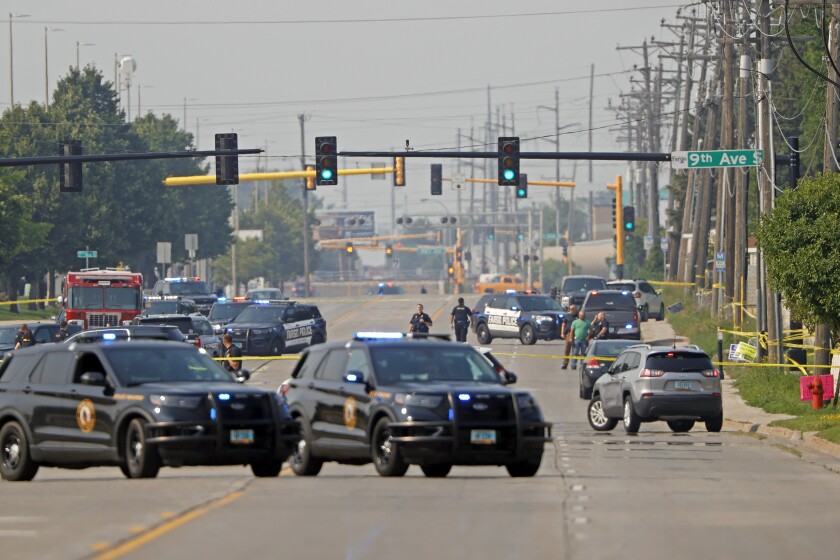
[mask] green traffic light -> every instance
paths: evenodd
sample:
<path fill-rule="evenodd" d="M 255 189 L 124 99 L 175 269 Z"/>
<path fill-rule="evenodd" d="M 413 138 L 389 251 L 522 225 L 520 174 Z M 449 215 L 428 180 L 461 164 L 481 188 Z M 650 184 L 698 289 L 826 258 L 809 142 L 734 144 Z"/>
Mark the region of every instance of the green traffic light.
<path fill-rule="evenodd" d="M 503 173 L 503 177 L 505 181 L 510 181 L 514 180 L 515 176 L 515 172 L 511 169 L 506 169 Z"/>
<path fill-rule="evenodd" d="M 519 188 L 518 191 L 518 195 L 520 198 L 524 198 L 526 195 L 526 193 L 525 189 L 521 188 Z"/>
<path fill-rule="evenodd" d="M 625 229 L 627 230 L 631 230 L 633 226 L 633 223 L 631 222 L 626 222 L 625 225 Z"/>
<path fill-rule="evenodd" d="M 323 169 L 321 172 L 321 178 L 324 180 L 329 180 L 333 178 L 333 174 L 332 170 L 328 169 Z"/>

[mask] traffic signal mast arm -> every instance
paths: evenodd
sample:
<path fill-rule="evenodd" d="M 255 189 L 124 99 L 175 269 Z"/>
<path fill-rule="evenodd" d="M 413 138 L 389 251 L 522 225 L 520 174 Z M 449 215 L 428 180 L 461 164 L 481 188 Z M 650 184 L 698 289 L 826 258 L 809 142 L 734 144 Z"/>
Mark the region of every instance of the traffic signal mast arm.
<path fill-rule="evenodd" d="M 275 180 L 305 178 L 315 178 L 317 172 L 313 169 L 309 170 L 277 172 L 247 173 L 239 175 L 239 182 L 269 180 Z M 215 184 L 216 180 L 214 176 L 199 175 L 201 176 L 169 177 L 163 180 L 164 186 L 186 186 L 206 184 Z M 378 168 L 356 169 L 338 169 L 338 176 L 371 175 L 394 173 L 394 167 L 380 167 Z"/>

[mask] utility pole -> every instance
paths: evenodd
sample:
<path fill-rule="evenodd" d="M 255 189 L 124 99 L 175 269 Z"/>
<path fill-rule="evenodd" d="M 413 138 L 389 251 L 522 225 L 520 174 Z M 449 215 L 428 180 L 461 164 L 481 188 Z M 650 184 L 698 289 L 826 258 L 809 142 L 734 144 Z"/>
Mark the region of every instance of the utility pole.
<path fill-rule="evenodd" d="M 593 114 L 594 92 L 594 63 L 591 64 L 590 77 L 589 105 L 588 134 L 588 150 L 591 154 L 593 147 Z M 591 184 L 593 181 L 593 163 L 591 159 L 588 162 L 588 179 Z M 557 100 L 557 87 L 555 90 L 557 114 L 559 120 L 559 100 Z M 558 183 L 560 181 L 559 174 L 559 160 L 557 160 L 558 164 L 557 179 Z M 558 138 L 558 152 L 559 150 L 559 136 Z"/>
<path fill-rule="evenodd" d="M 733 319 L 736 326 L 741 327 L 743 320 L 743 311 L 746 280 L 747 257 L 747 193 L 749 178 L 749 170 L 740 170 L 736 173 L 735 188 L 735 216 L 733 276 L 734 280 L 734 301 L 738 304 L 734 309 Z M 739 84 L 738 130 L 737 136 L 739 147 L 743 149 L 747 148 L 747 125 L 748 111 L 747 102 L 749 94 L 749 82 L 751 66 L 750 61 L 750 47 L 749 34 L 744 31 L 741 41 Z"/>
<path fill-rule="evenodd" d="M 310 237 L 309 232 L 308 209 L 308 193 L 304 180 L 301 187 L 302 191 L 303 229 L 303 256 L 305 291 L 307 298 L 310 293 L 309 249 L 309 241 Z M 301 143 L 301 169 L 306 171 L 305 140 L 305 119 L 306 117 L 303 113 L 298 115 L 300 125 Z"/>
<path fill-rule="evenodd" d="M 649 64 L 648 48 L 647 41 L 643 42 L 644 77 L 645 93 L 647 100 L 646 106 L 647 120 L 647 143 L 649 151 L 657 151 L 658 141 L 658 130 L 659 110 L 654 117 L 654 108 L 655 100 L 651 88 L 651 68 Z M 659 215 L 658 168 L 657 163 L 650 162 L 646 165 L 648 177 L 648 235 L 658 238 L 659 224 Z M 650 251 L 659 250 L 654 246 Z"/>

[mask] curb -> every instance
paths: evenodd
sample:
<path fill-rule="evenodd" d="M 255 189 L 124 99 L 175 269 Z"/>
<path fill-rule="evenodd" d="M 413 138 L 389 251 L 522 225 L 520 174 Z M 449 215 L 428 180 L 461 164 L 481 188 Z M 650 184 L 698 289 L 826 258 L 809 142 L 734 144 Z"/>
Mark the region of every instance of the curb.
<path fill-rule="evenodd" d="M 726 430 L 733 431 L 740 431 L 754 433 L 759 433 L 771 437 L 797 442 L 807 449 L 835 457 L 840 458 L 840 444 L 833 443 L 818 436 L 816 432 L 803 432 L 780 427 L 770 426 L 741 421 L 725 420 L 723 425 Z"/>

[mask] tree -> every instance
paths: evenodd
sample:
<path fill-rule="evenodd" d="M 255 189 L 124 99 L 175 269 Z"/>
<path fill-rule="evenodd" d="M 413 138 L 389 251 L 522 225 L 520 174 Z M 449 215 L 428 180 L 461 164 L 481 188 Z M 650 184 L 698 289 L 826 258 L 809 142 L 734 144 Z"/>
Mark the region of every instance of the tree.
<path fill-rule="evenodd" d="M 766 258 L 768 282 L 771 287 L 781 293 L 793 316 L 812 329 L 819 324 L 828 324 L 835 341 L 840 333 L 840 251 L 840 228 L 836 227 L 840 220 L 840 173 L 826 173 L 800 180 L 797 190 L 789 191 L 778 197 L 773 211 L 762 219 L 757 229 L 757 241 Z"/>

